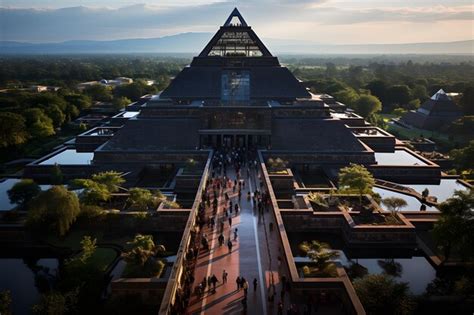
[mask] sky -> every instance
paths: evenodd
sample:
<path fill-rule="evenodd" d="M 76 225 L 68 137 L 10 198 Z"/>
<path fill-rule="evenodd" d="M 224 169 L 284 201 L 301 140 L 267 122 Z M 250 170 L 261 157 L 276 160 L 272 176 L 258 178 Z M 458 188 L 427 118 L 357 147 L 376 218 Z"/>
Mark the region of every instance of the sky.
<path fill-rule="evenodd" d="M 346 44 L 438 42 L 474 39 L 474 5 L 472 0 L 286 0 L 154 0 L 150 1 L 136 0 L 0 0 L 0 40 L 35 42 L 57 42 L 71 40 L 108 40 L 132 38 L 152 38 L 187 32 L 215 32 L 223 23 L 234 7 L 238 8 L 249 25 L 263 38 L 300 40 L 324 44 Z"/>

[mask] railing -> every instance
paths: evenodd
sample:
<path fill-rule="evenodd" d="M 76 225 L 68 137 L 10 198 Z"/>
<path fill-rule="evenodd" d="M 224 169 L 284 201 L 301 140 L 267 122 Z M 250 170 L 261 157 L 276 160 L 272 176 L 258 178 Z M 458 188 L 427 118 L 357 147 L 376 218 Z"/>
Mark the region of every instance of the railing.
<path fill-rule="evenodd" d="M 202 193 L 204 189 L 209 175 L 209 171 L 213 154 L 213 151 L 210 151 L 203 173 L 190 214 L 183 235 L 177 254 L 177 257 L 172 269 L 161 303 L 159 311 L 159 315 L 166 315 L 171 314 L 171 308 L 175 301 L 177 292 L 181 285 L 181 278 L 184 272 L 184 268 L 186 261 L 186 257 L 191 239 L 191 231 L 193 230 L 201 201 L 202 197 Z"/>

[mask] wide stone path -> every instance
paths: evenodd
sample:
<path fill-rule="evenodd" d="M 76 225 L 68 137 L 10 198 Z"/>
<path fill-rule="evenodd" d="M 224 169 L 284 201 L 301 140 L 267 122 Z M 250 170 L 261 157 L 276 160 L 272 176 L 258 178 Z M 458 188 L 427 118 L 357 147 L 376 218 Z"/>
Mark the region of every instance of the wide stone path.
<path fill-rule="evenodd" d="M 223 214 L 224 196 L 220 197 L 215 229 L 205 226 L 202 232 L 207 234 L 210 245 L 210 251 L 201 250 L 199 256 L 194 275 L 195 279 L 193 291 L 204 278 L 215 274 L 219 281 L 214 294 L 208 287 L 203 296 L 193 295 L 187 309 L 187 314 L 243 314 L 243 308 L 242 301 L 244 294 L 243 290 L 237 290 L 236 280 L 238 276 L 244 277 L 249 285 L 247 300 L 247 314 L 276 314 L 281 291 L 280 284 L 280 274 L 288 273 L 277 262 L 280 246 L 276 231 L 270 232 L 268 226 L 273 214 L 265 212 L 263 217 L 259 218 L 258 211 L 254 208 L 252 200 L 247 200 L 247 191 L 255 191 L 255 185 L 259 185 L 258 175 L 252 169 L 250 178 L 246 178 L 246 168 L 242 167 L 242 172 L 245 178 L 245 189 L 242 189 L 242 196 L 239 202 L 237 192 L 232 193 L 232 189 L 226 189 L 234 204 L 238 202 L 241 211 L 236 215 L 235 210 L 232 215 L 232 225 L 231 227 Z M 268 288 L 272 282 L 272 277 L 276 290 L 275 302 L 271 303 L 267 301 Z M 224 218 L 224 231 L 225 241 L 223 246 L 219 246 L 218 238 L 219 232 L 220 218 Z M 232 253 L 228 250 L 226 243 L 230 236 L 233 244 Z M 223 284 L 222 277 L 224 268 L 228 274 L 228 282 Z M 236 178 L 235 172 L 229 168 L 227 174 L 232 180 Z M 253 283 L 254 278 L 258 280 L 257 290 L 254 292 Z M 238 231 L 238 237 L 235 241 L 233 233 L 236 227 Z M 208 215 L 212 215 L 212 209 L 206 209 Z M 284 297 L 288 299 L 288 293 Z M 288 300 L 284 306 L 288 306 Z"/>

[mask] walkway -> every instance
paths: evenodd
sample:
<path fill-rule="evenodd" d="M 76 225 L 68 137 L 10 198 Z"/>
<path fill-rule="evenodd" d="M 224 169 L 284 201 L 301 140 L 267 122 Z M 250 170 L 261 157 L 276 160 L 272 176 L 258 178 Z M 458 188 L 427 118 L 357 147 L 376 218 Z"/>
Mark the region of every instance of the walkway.
<path fill-rule="evenodd" d="M 225 218 L 223 207 L 225 203 L 224 193 L 220 197 L 215 229 L 205 226 L 202 232 L 207 234 L 210 245 L 210 251 L 200 250 L 199 256 L 194 275 L 195 279 L 193 286 L 193 292 L 203 279 L 214 274 L 219 280 L 214 294 L 208 287 L 203 296 L 193 294 L 187 309 L 187 314 L 243 314 L 242 300 L 244 296 L 243 290 L 237 290 L 236 280 L 238 276 L 244 277 L 249 285 L 247 300 L 247 314 L 277 314 L 277 304 L 280 299 L 280 275 L 277 260 L 279 248 L 279 244 L 276 231 L 270 232 L 268 228 L 269 221 L 272 217 L 271 212 L 264 212 L 264 216 L 259 218 L 258 213 L 254 208 L 252 200 L 247 200 L 247 191 L 255 191 L 255 185 L 260 185 L 254 170 L 252 170 L 250 178 L 245 178 L 245 189 L 242 189 L 242 196 L 239 202 L 237 192 L 233 193 L 231 188 L 226 189 L 234 205 L 237 201 L 241 209 L 238 214 L 232 212 L 232 227 Z M 275 303 L 267 302 L 267 290 L 271 283 L 272 273 L 276 289 Z M 225 240 L 224 245 L 220 246 L 218 241 L 220 221 L 224 219 L 224 232 Z M 229 168 L 227 174 L 232 181 L 236 178 L 235 172 Z M 223 284 L 222 277 L 224 268 L 228 274 L 228 282 Z M 230 236 L 233 246 L 230 254 L 226 244 Z M 237 240 L 234 241 L 233 233 L 235 228 L 239 229 Z M 257 290 L 253 290 L 253 281 L 255 277 L 258 281 Z M 212 216 L 212 207 L 206 210 L 207 214 Z M 242 167 L 242 174 L 246 177 L 246 167 Z M 270 267 L 270 259 L 272 259 L 272 263 Z M 288 301 L 284 306 L 288 306 Z M 284 295 L 288 298 L 288 294 Z"/>

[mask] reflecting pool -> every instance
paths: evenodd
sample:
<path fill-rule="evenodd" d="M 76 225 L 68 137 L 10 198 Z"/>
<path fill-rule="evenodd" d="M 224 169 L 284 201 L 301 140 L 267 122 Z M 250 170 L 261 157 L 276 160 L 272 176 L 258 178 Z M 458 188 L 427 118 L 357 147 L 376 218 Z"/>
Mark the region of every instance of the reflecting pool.
<path fill-rule="evenodd" d="M 16 258 L 0 258 L 0 290 L 10 290 L 12 295 L 12 308 L 13 314 L 31 314 L 31 306 L 38 302 L 40 294 L 38 286 L 48 286 L 49 279 L 53 279 L 56 274 L 58 266 L 58 259 L 54 258 L 46 258 L 35 260 Z M 40 285 L 39 279 L 43 279 Z"/>
<path fill-rule="evenodd" d="M 78 152 L 74 149 L 67 149 L 51 157 L 50 158 L 39 163 L 41 165 L 52 165 L 56 164 L 63 165 L 86 165 L 91 164 L 94 154 L 93 152 Z"/>
<path fill-rule="evenodd" d="M 395 197 L 403 199 L 407 202 L 407 206 L 402 208 L 401 211 L 420 211 L 420 208 L 422 204 L 417 198 L 404 194 L 396 192 L 386 189 L 378 187 L 374 187 L 373 190 L 374 192 L 379 194 L 382 198 L 382 199 L 390 197 Z M 435 211 L 439 210 L 435 207 L 431 207 L 433 206 L 426 205 L 426 211 Z M 380 207 L 385 210 L 388 210 L 381 202 Z"/>
<path fill-rule="evenodd" d="M 395 150 L 395 152 L 374 152 L 375 159 L 379 165 L 417 165 L 426 166 L 427 164 L 415 156 L 404 150 Z"/>

